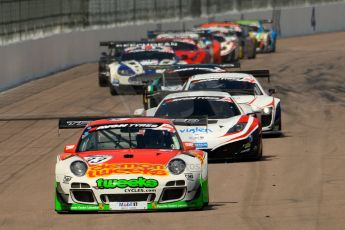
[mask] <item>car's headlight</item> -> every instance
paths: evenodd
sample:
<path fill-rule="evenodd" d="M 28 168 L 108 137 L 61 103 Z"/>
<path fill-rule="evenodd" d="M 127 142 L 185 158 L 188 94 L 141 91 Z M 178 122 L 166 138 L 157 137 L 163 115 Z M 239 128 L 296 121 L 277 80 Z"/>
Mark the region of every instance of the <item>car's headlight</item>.
<path fill-rule="evenodd" d="M 168 168 L 171 173 L 175 175 L 179 175 L 179 174 L 183 173 L 186 167 L 186 163 L 181 159 L 174 159 L 170 161 L 168 165 Z"/>
<path fill-rule="evenodd" d="M 228 133 L 232 133 L 239 132 L 245 129 L 247 123 L 241 122 L 238 123 L 229 129 Z"/>
<path fill-rule="evenodd" d="M 125 65 L 121 65 L 118 70 L 118 74 L 124 76 L 131 76 L 135 74 L 135 72 L 129 67 Z"/>
<path fill-rule="evenodd" d="M 88 168 L 85 162 L 81 161 L 75 161 L 71 163 L 70 168 L 71 171 L 74 175 L 79 176 L 84 176 Z"/>
<path fill-rule="evenodd" d="M 262 110 L 263 114 L 268 115 L 272 113 L 272 107 L 266 107 Z"/>

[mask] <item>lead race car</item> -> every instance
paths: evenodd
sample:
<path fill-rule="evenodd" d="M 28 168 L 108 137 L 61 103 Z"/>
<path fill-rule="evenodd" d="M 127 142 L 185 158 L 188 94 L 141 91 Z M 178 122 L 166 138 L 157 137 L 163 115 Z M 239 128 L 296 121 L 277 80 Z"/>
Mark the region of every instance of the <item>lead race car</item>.
<path fill-rule="evenodd" d="M 165 119 L 140 117 L 142 118 L 107 118 L 99 120 L 94 120 L 90 118 L 60 119 L 59 128 L 84 128 L 77 145 L 67 145 L 63 153 L 58 155 L 55 172 L 56 176 L 55 208 L 56 212 L 119 211 L 182 209 L 200 209 L 208 204 L 208 158 L 206 152 L 195 149 L 194 143 L 182 142 L 172 122 Z"/>
<path fill-rule="evenodd" d="M 194 90 L 221 90 L 230 93 L 237 103 L 244 103 L 250 105 L 254 111 L 261 111 L 260 117 L 264 134 L 270 134 L 281 135 L 282 133 L 281 102 L 279 98 L 273 97 L 275 90 L 273 89 L 269 89 L 267 94 L 257 79 L 248 71 L 248 73 L 214 73 L 198 75 L 195 75 L 189 78 L 185 85 L 183 90 L 189 91 Z M 254 71 L 257 77 L 264 77 L 269 79 L 269 75 L 268 71 L 262 70 Z M 263 73 L 261 75 L 257 72 Z"/>
<path fill-rule="evenodd" d="M 183 141 L 193 141 L 197 148 L 207 151 L 209 160 L 226 160 L 236 158 L 240 158 L 254 160 L 260 160 L 262 156 L 262 131 L 259 119 L 254 117 L 255 113 L 247 104 L 238 105 L 235 101 L 228 93 L 215 91 L 193 91 L 189 92 L 180 92 L 167 95 L 157 107 L 147 110 L 145 115 L 172 119 Z"/>

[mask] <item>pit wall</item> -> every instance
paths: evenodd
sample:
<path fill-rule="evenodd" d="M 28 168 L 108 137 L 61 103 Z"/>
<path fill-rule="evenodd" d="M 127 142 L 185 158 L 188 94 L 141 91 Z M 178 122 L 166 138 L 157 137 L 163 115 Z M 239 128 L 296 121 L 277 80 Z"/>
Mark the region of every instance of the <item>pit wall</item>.
<path fill-rule="evenodd" d="M 83 31 L 54 35 L 50 37 L 22 42 L 0 47 L 0 91 L 15 87 L 28 81 L 49 75 L 50 74 L 77 65 L 84 63 L 97 61 L 101 51 L 105 49 L 98 46 L 100 41 L 117 40 L 137 40 L 146 37 L 146 31 L 161 28 L 162 30 L 177 29 L 189 29 L 196 25 L 212 20 L 261 19 L 273 19 L 275 28 L 279 33 L 281 37 L 287 37 L 305 35 L 323 32 L 328 32 L 341 31 L 345 30 L 345 3 L 335 3 L 333 4 L 328 4 L 295 8 L 272 9 L 259 11 L 235 12 L 219 15 L 209 18 L 187 19 L 180 21 L 161 22 L 158 26 L 157 23 L 145 23 L 118 27 L 114 28 L 96 29 L 88 31 Z"/>

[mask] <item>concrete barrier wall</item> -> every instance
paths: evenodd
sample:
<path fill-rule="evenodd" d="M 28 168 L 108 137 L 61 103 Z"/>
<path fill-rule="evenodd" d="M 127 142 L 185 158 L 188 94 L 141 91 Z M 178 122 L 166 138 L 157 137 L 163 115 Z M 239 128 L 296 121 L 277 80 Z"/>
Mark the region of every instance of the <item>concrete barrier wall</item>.
<path fill-rule="evenodd" d="M 46 38 L 18 43 L 0 47 L 0 91 L 19 85 L 23 83 L 78 64 L 97 61 L 102 48 L 98 46 L 99 41 L 114 40 L 134 40 L 146 37 L 146 31 L 156 29 L 157 23 L 144 23 L 142 24 L 124 26 L 116 28 L 74 32 L 56 35 Z M 339 3 L 335 4 L 321 5 L 313 7 L 287 8 L 279 10 L 265 10 L 256 12 L 252 11 L 239 13 L 235 12 L 211 17 L 215 20 L 233 20 L 242 18 L 247 19 L 254 18 L 273 18 L 275 21 L 275 28 L 279 30 L 282 37 L 294 36 L 325 32 L 338 31 L 345 30 L 345 3 Z M 208 21 L 208 18 L 198 18 L 172 22 L 162 22 L 161 27 L 163 30 L 168 29 L 174 29 L 191 28 L 195 25 Z"/>

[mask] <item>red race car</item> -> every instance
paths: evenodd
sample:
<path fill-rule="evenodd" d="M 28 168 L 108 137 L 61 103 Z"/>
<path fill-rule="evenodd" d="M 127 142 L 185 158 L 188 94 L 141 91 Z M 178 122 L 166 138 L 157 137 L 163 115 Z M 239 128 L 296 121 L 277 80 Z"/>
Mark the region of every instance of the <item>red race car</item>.
<path fill-rule="evenodd" d="M 138 118 L 107 118 L 100 120 L 89 118 L 60 119 L 58 128 L 84 128 L 77 145 L 67 145 L 63 153 L 58 155 L 55 173 L 55 209 L 58 213 L 65 212 L 126 211 L 144 210 L 187 209 L 185 208 L 200 209 L 207 205 L 209 200 L 208 195 L 207 152 L 195 149 L 195 144 L 188 142 L 182 142 L 172 122 L 166 119 L 137 117 Z"/>
<path fill-rule="evenodd" d="M 198 46 L 196 42 L 192 39 L 188 38 L 160 38 L 155 41 L 159 42 L 164 41 L 169 41 L 169 42 L 173 41 L 177 43 L 177 45 L 173 47 L 172 47 L 175 52 L 175 54 L 179 57 L 181 61 L 185 62 L 187 64 L 207 64 L 211 62 L 211 56 L 209 52 L 208 52 L 204 49 Z"/>

